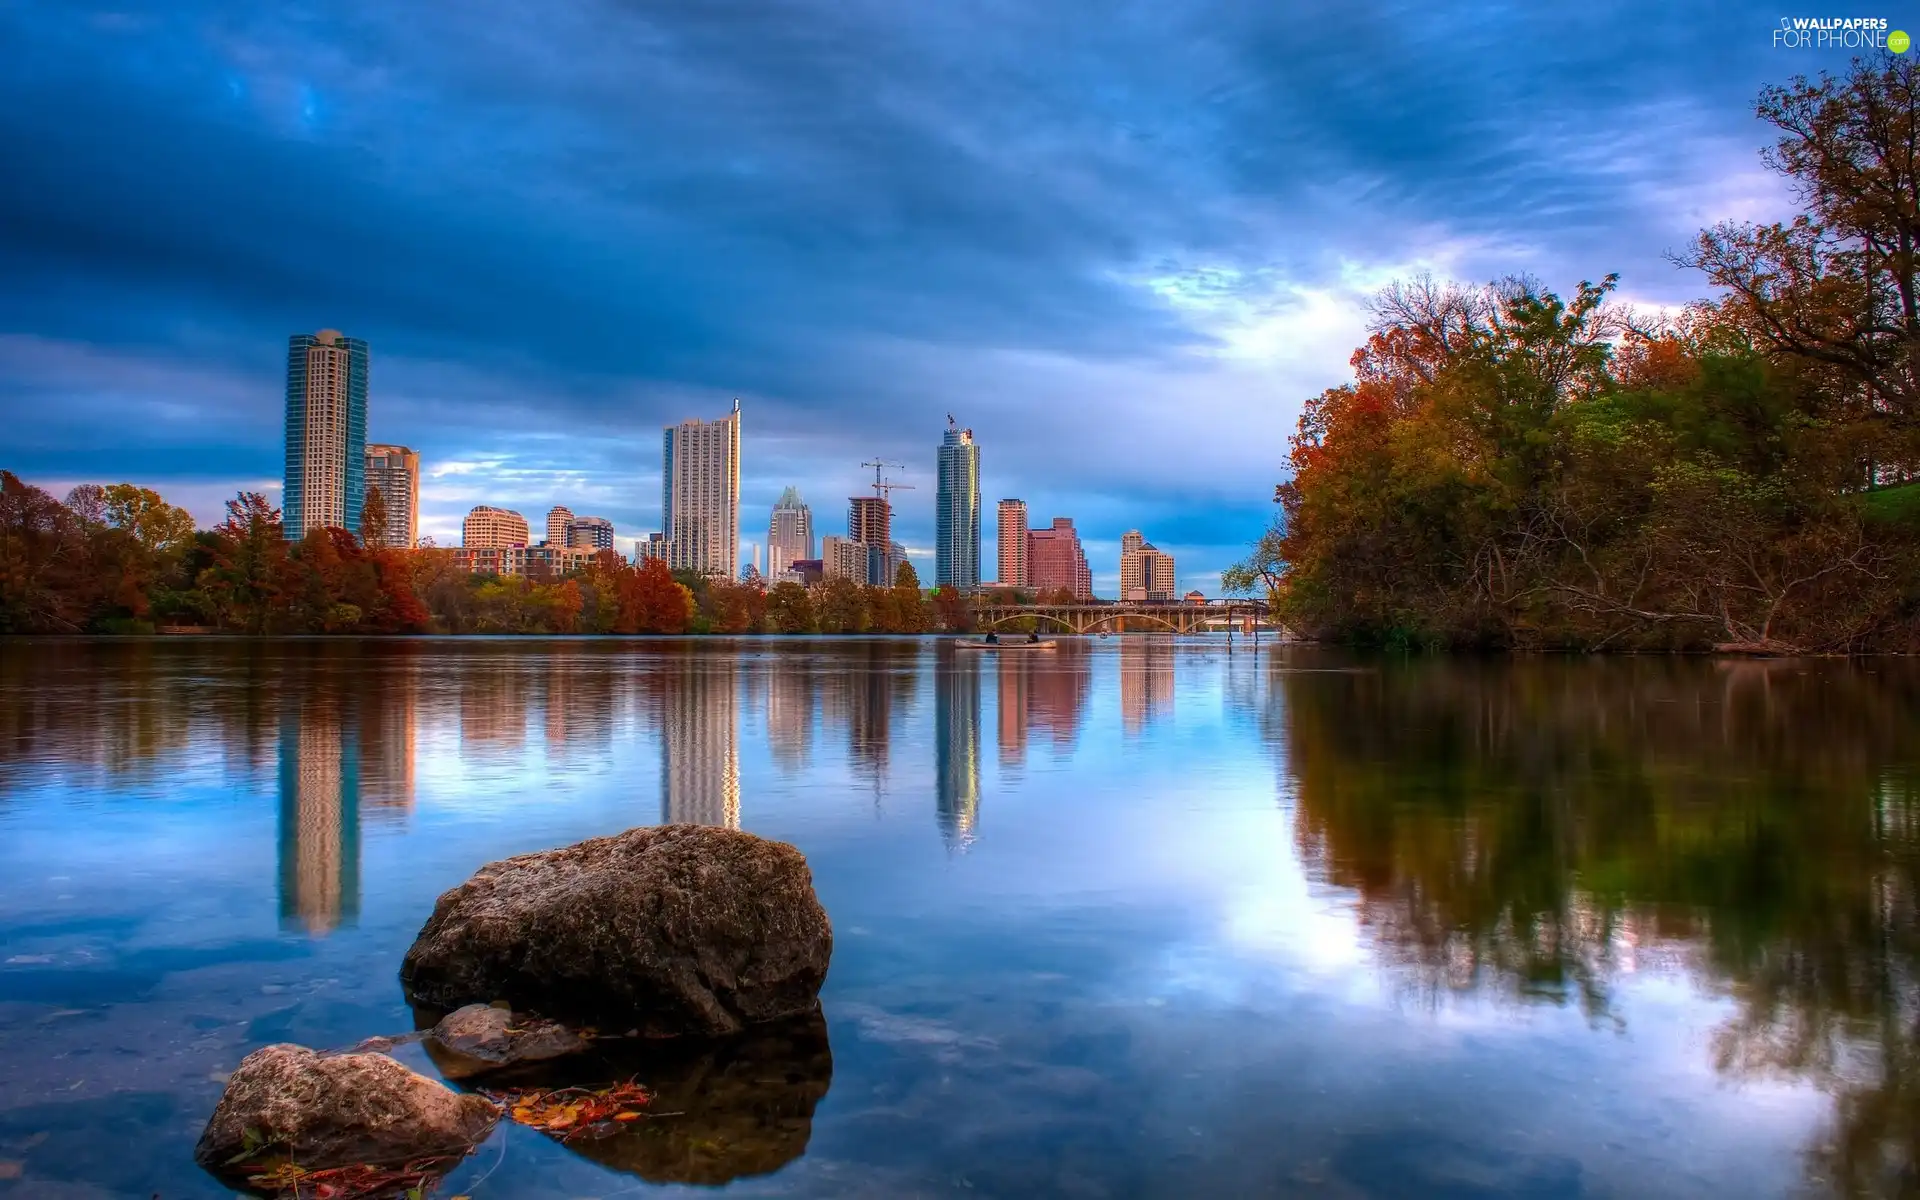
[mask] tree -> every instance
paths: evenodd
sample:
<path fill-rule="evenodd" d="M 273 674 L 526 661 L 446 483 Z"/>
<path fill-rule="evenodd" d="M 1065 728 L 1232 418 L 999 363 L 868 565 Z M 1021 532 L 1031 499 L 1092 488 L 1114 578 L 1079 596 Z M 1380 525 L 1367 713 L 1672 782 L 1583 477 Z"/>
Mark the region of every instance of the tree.
<path fill-rule="evenodd" d="M 1257 590 L 1271 599 L 1280 588 L 1286 566 L 1282 553 L 1285 531 L 1284 521 L 1276 519 L 1253 545 L 1250 555 L 1222 572 L 1221 581 L 1222 592 L 1227 595 L 1253 595 Z"/>
<path fill-rule="evenodd" d="M 9 471 L 0 471 L 0 632 L 70 632 L 82 627 L 71 602 L 71 578 L 66 571 L 78 553 L 75 516 L 44 491 L 25 483 Z"/>
<path fill-rule="evenodd" d="M 286 546 L 280 512 L 259 493 L 242 492 L 226 503 L 227 518 L 214 530 L 220 540 L 214 554 L 215 563 L 202 574 L 201 583 L 212 598 L 223 623 L 256 634 L 267 632 L 273 623 L 284 584 Z"/>
<path fill-rule="evenodd" d="M 385 500 L 379 486 L 369 484 L 367 488 L 363 504 L 360 526 L 358 532 L 361 544 L 366 548 L 382 547 L 386 545 L 388 533 L 388 515 Z"/>
<path fill-rule="evenodd" d="M 802 634 L 816 632 L 816 619 L 808 590 L 797 582 L 787 580 L 775 584 L 767 596 L 767 626 L 771 632 L 787 634 Z"/>
<path fill-rule="evenodd" d="M 932 618 L 921 589 L 917 575 L 910 563 L 903 562 L 897 572 L 888 600 L 889 632 L 913 634 L 926 632 L 931 626 Z"/>
<path fill-rule="evenodd" d="M 942 585 L 933 592 L 932 603 L 934 619 L 939 627 L 950 632 L 969 632 L 974 626 L 972 606 L 967 597 L 951 585 Z"/>
<path fill-rule="evenodd" d="M 1907 57 L 1890 56 L 1877 65 L 1858 61 L 1846 77 L 1797 78 L 1762 91 L 1755 113 L 1780 134 L 1762 161 L 1789 182 L 1805 211 L 1788 224 L 1723 223 L 1701 233 L 1691 252 L 1677 259 L 1728 291 L 1727 314 L 1771 353 L 1802 364 L 1862 419 L 1891 426 L 1895 435 L 1891 450 L 1905 474 L 1914 471 L 1920 430 L 1920 67 Z"/>
<path fill-rule="evenodd" d="M 629 569 L 621 572 L 616 584 L 618 612 L 615 631 L 627 633 L 680 634 L 686 632 L 696 612 L 693 591 L 677 581 L 664 562 L 648 558 L 637 570 Z"/>
<path fill-rule="evenodd" d="M 834 576 L 814 586 L 813 606 L 821 632 L 833 634 L 852 634 L 866 632 L 870 622 L 863 586 L 844 576 Z"/>
<path fill-rule="evenodd" d="M 168 503 L 152 490 L 125 483 L 105 487 L 103 496 L 105 520 L 110 525 L 128 531 L 140 545 L 150 553 L 163 553 L 182 548 L 195 534 L 195 522 L 185 510 Z"/>

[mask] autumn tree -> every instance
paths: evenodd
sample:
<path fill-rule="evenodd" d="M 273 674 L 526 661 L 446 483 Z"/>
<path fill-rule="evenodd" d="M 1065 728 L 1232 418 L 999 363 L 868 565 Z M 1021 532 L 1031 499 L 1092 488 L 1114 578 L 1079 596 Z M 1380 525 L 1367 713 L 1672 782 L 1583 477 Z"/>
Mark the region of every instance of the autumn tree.
<path fill-rule="evenodd" d="M 619 574 L 615 584 L 617 609 L 616 633 L 679 634 L 686 632 L 695 614 L 695 600 L 691 590 L 677 581 L 665 563 L 657 559 L 647 559 L 636 569 L 626 569 Z"/>
<path fill-rule="evenodd" d="M 0 631 L 17 633 L 74 631 L 80 629 L 82 615 L 73 609 L 69 570 L 77 556 L 75 516 L 47 493 L 24 482 L 11 472 L 0 471 Z"/>
<path fill-rule="evenodd" d="M 816 619 L 808 589 L 794 581 L 786 580 L 775 584 L 767 596 L 767 626 L 771 632 L 787 634 L 804 634 L 816 631 Z"/>
<path fill-rule="evenodd" d="M 851 634 L 867 632 L 871 616 L 867 607 L 864 587 L 843 576 L 833 576 L 814 586 L 812 600 L 820 632 L 835 634 Z"/>
<path fill-rule="evenodd" d="M 951 585 L 942 585 L 934 591 L 932 599 L 933 620 L 938 627 L 949 632 L 970 632 L 974 627 L 973 606 L 967 596 Z"/>
<path fill-rule="evenodd" d="M 1873 451 L 1905 478 L 1920 467 L 1920 66 L 1906 56 L 1888 56 L 1877 63 L 1858 61 L 1845 77 L 1798 78 L 1762 91 L 1755 112 L 1778 133 L 1762 161 L 1787 181 L 1804 211 L 1788 223 L 1725 222 L 1703 232 L 1680 264 L 1698 269 L 1728 293 L 1727 314 L 1772 354 L 1802 365 L 1841 409 L 1888 432 Z"/>
<path fill-rule="evenodd" d="M 200 584 L 207 591 L 223 624 L 256 634 L 269 632 L 275 616 L 275 607 L 282 597 L 286 546 L 280 511 L 258 493 L 242 492 L 226 503 L 227 518 L 214 531 L 219 539 L 212 566 L 202 573 Z"/>
<path fill-rule="evenodd" d="M 385 498 L 378 486 L 369 484 L 366 490 L 358 533 L 362 545 L 369 548 L 386 546 L 389 528 L 389 520 Z"/>

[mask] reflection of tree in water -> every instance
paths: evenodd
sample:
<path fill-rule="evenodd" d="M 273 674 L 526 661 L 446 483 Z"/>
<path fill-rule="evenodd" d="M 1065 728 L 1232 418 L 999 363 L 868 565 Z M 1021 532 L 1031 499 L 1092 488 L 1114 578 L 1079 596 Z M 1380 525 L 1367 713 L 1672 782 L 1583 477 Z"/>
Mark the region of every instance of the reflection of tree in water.
<path fill-rule="evenodd" d="M 1920 1188 L 1920 798 L 1913 766 L 1920 749 L 1920 674 L 1893 665 L 1870 671 L 1844 663 L 1734 663 L 1630 660 L 1604 663 L 1420 664 L 1372 671 L 1276 673 L 1266 718 L 1285 739 L 1299 850 L 1311 871 L 1356 893 L 1359 915 L 1378 954 L 1435 1003 L 1450 992 L 1495 990 L 1531 1000 L 1580 1004 L 1593 1017 L 1611 1019 L 1609 996 L 1619 973 L 1666 959 L 1734 998 L 1739 1012 L 1716 1036 L 1717 1068 L 1740 1077 L 1775 1075 L 1813 1083 L 1836 1096 L 1835 1129 L 1812 1151 L 1812 1171 L 1846 1194 Z"/>

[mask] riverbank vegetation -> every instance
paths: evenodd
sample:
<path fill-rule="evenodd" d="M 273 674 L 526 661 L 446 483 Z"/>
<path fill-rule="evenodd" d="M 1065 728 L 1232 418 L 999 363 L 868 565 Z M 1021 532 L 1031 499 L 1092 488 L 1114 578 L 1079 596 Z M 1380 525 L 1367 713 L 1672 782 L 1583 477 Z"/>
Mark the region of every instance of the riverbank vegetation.
<path fill-rule="evenodd" d="M 545 580 L 467 572 L 449 549 L 382 549 L 376 531 L 315 530 L 299 541 L 287 541 L 279 511 L 258 493 L 243 493 L 227 503 L 227 518 L 211 530 L 196 530 L 192 517 L 151 490 L 128 485 L 76 487 L 63 501 L 0 470 L 0 633 L 148 633 L 174 626 L 247 634 L 389 634 L 433 632 L 498 634 L 909 633 L 968 628 L 968 607 L 949 590 L 924 595 L 911 566 L 903 565 L 893 587 L 870 587 L 835 578 L 807 587 L 787 581 L 771 587 L 671 572 L 658 560 L 634 564 L 607 550 L 581 570 Z"/>
<path fill-rule="evenodd" d="M 1715 225 L 1674 259 L 1720 292 L 1677 313 L 1651 316 L 1618 304 L 1612 275 L 1561 296 L 1524 277 L 1475 288 L 1417 278 L 1377 297 L 1368 341 L 1353 354 L 1354 379 L 1307 402 L 1289 453 L 1290 477 L 1276 489 L 1283 516 L 1227 582 L 1244 590 L 1269 589 L 1283 619 L 1300 633 L 1361 643 L 1526 649 L 1743 649 L 1841 652 L 1920 651 L 1920 319 L 1920 66 L 1898 59 L 1855 65 L 1851 75 L 1766 89 L 1756 111 L 1779 135 L 1763 160 L 1789 183 L 1803 211 L 1788 223 Z"/>

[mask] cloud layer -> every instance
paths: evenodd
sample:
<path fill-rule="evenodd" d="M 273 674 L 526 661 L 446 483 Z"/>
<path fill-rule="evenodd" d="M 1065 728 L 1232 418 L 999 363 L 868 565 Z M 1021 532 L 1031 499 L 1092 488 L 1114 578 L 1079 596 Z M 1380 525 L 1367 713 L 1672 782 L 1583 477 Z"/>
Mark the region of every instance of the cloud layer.
<path fill-rule="evenodd" d="M 1704 286 L 1660 260 L 1702 223 L 1778 212 L 1784 194 L 1759 168 L 1752 94 L 1794 72 L 1844 68 L 1838 54 L 1774 50 L 1767 18 L 1728 5 L 1514 6 L 1011 3 L 916 5 L 854 0 L 273 5 L 191 0 L 124 11 L 79 0 L 13 0 L 0 11 L 0 464 L 46 485 L 125 478 L 157 486 L 211 519 L 224 493 L 278 479 L 285 337 L 337 327 L 373 345 L 370 435 L 423 453 L 427 531 L 450 541 L 467 506 L 486 501 L 540 516 L 553 503 L 614 518 L 624 539 L 658 526 L 660 425 L 744 403 L 746 530 L 756 541 L 778 490 L 798 484 L 830 533 L 875 455 L 908 464 L 897 522 L 909 546 L 931 545 L 934 449 L 949 411 L 980 438 L 990 564 L 992 501 L 1027 498 L 1037 520 L 1073 515 L 1111 591 L 1120 532 L 1133 527 L 1180 557 L 1181 585 L 1207 588 L 1261 527 L 1300 401 L 1342 378 L 1372 289 L 1419 268 L 1474 279 L 1527 270 L 1560 287 L 1618 269 L 1628 295 L 1654 304 L 1687 300 Z"/>

